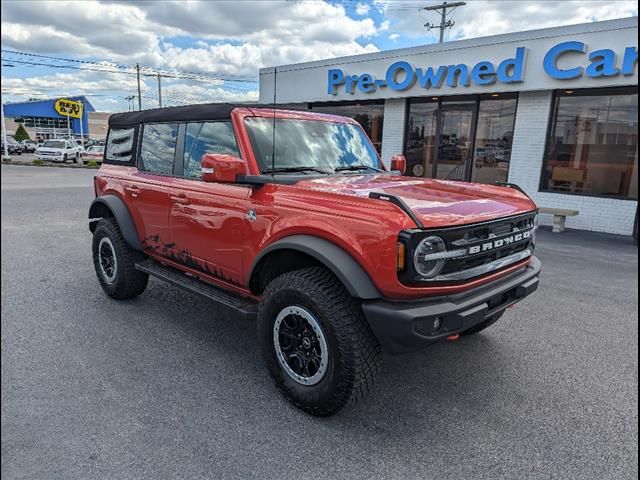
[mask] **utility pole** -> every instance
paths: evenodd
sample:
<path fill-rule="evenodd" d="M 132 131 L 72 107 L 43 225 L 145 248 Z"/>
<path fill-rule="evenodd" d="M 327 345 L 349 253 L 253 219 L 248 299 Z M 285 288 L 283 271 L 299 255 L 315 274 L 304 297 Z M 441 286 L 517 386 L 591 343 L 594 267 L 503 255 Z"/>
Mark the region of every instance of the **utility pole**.
<path fill-rule="evenodd" d="M 161 77 L 160 73 L 157 73 L 158 91 L 158 100 L 159 108 L 162 108 L 162 103 L 161 84 Z"/>
<path fill-rule="evenodd" d="M 81 114 L 80 119 L 80 129 L 81 143 L 83 151 L 84 151 L 84 147 L 85 143 L 84 138 L 84 131 L 83 122 L 85 117 L 84 116 L 84 106 L 83 102 L 79 99 L 80 106 L 80 110 Z"/>
<path fill-rule="evenodd" d="M 4 159 L 10 159 L 8 152 L 8 146 L 6 132 L 6 127 L 5 122 L 4 111 L 3 107 L 4 99 L 0 98 L 0 108 L 2 127 L 2 134 L 3 150 L 2 154 Z"/>
<path fill-rule="evenodd" d="M 433 24 L 428 22 L 424 25 L 429 31 L 433 28 L 440 29 L 439 43 L 443 43 L 444 39 L 444 32 L 446 28 L 452 28 L 455 24 L 455 22 L 451 20 L 447 20 L 447 9 L 450 9 L 449 14 L 453 12 L 457 7 L 466 5 L 466 2 L 454 2 L 452 3 L 444 2 L 441 4 L 422 8 L 419 10 L 432 11 L 437 11 L 441 16 L 441 20 L 440 24 Z"/>
<path fill-rule="evenodd" d="M 143 110 L 142 109 L 141 89 L 140 80 L 140 66 L 138 62 L 136 65 L 137 77 L 137 81 L 138 99 L 139 111 Z"/>

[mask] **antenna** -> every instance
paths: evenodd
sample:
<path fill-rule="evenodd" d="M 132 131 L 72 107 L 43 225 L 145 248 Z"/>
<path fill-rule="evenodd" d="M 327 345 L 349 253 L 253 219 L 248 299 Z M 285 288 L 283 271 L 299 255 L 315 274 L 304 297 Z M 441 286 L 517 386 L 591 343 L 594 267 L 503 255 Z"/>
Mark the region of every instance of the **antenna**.
<path fill-rule="evenodd" d="M 446 9 L 450 8 L 449 14 L 451 14 L 457 7 L 466 5 L 466 2 L 455 2 L 451 3 L 445 2 L 441 4 L 422 8 L 419 10 L 431 11 L 435 11 L 441 14 L 441 20 L 440 24 L 436 24 L 427 22 L 424 26 L 430 31 L 433 28 L 440 29 L 439 43 L 443 43 L 444 39 L 444 29 L 451 28 L 456 24 L 453 20 L 447 20 L 448 13 Z"/>

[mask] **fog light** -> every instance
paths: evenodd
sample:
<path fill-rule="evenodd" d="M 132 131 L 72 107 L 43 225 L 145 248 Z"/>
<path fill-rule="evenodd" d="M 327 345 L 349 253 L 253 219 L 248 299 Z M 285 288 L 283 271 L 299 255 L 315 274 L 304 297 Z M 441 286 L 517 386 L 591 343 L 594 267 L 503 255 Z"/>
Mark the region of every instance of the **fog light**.
<path fill-rule="evenodd" d="M 437 317 L 433 322 L 433 331 L 436 332 L 441 329 L 441 328 L 443 324 L 443 320 L 441 317 Z"/>

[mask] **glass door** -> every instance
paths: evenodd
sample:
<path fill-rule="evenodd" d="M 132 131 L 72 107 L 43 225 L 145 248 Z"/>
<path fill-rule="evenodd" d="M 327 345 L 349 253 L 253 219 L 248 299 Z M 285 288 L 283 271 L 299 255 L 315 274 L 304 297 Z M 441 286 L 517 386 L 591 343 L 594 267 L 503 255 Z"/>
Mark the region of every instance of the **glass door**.
<path fill-rule="evenodd" d="M 438 133 L 436 137 L 437 144 L 436 149 L 436 160 L 434 164 L 433 177 L 441 179 L 470 181 L 471 172 L 471 163 L 474 139 L 474 132 L 476 109 L 474 105 L 465 106 L 455 105 L 448 106 L 443 105 L 440 110 L 438 122 Z"/>

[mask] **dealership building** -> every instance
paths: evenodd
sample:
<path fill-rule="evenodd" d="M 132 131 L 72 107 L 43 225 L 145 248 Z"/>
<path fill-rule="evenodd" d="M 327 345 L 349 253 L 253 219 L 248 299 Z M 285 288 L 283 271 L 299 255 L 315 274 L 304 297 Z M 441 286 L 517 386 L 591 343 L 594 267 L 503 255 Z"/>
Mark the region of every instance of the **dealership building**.
<path fill-rule="evenodd" d="M 407 175 L 488 183 L 515 182 L 542 207 L 578 210 L 579 215 L 566 219 L 568 228 L 632 235 L 637 216 L 638 182 L 638 18 L 622 19 L 501 35 L 262 69 L 260 73 L 260 102 L 305 109 L 353 117 L 363 125 L 387 164 L 393 154 L 403 153 L 407 160 Z M 543 223 L 551 223 L 551 218 L 542 218 Z"/>

